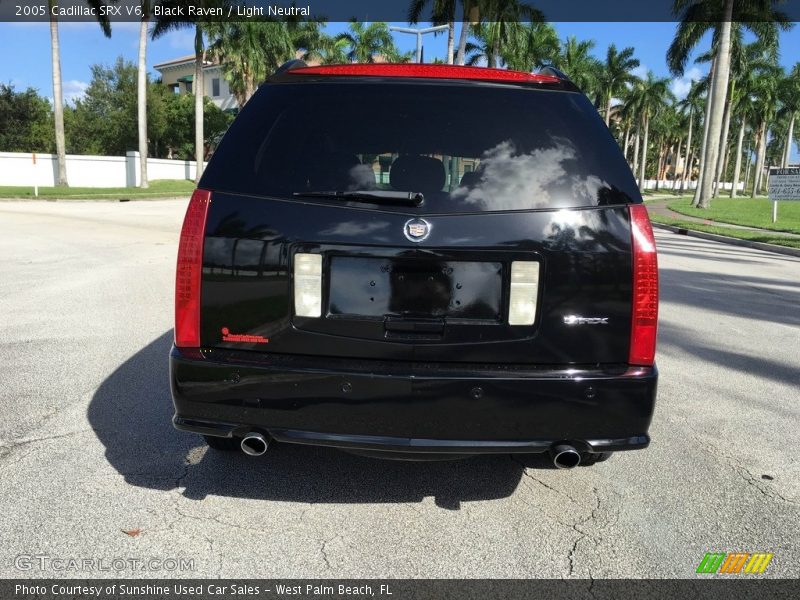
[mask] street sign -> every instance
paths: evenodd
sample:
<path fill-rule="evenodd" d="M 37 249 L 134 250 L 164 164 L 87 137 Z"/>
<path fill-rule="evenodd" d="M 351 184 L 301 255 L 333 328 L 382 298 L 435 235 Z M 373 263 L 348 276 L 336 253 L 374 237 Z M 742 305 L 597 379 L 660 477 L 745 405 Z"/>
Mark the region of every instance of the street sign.
<path fill-rule="evenodd" d="M 800 168 L 771 168 L 770 173 L 768 191 L 768 199 L 773 202 L 773 224 L 777 219 L 777 201 L 800 201 Z"/>

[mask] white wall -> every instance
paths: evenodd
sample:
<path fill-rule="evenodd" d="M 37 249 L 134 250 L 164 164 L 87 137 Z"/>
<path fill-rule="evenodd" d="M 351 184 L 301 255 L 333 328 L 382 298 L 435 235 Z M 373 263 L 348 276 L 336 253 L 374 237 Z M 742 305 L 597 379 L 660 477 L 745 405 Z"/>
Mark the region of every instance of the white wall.
<path fill-rule="evenodd" d="M 115 157 L 80 155 L 66 155 L 67 180 L 71 187 L 132 187 L 138 185 L 140 180 L 139 152 L 128 152 L 125 157 Z M 33 154 L 0 152 L 0 186 L 32 186 L 49 187 L 55 185 L 58 171 L 56 154 L 35 154 L 35 165 Z M 148 158 L 148 179 L 184 179 L 193 180 L 195 176 L 195 161 L 157 159 Z"/>
<path fill-rule="evenodd" d="M 671 191 L 680 189 L 680 180 L 662 180 L 658 182 L 658 185 L 659 190 Z M 656 180 L 647 179 L 645 183 L 644 189 L 651 190 L 655 190 L 656 186 Z M 684 187 L 685 190 L 694 190 L 697 186 L 697 181 L 687 181 Z M 722 182 L 721 189 L 726 190 L 730 190 L 732 187 L 732 182 Z M 744 182 L 739 182 L 737 186 L 737 190 L 742 191 L 744 190 Z"/>

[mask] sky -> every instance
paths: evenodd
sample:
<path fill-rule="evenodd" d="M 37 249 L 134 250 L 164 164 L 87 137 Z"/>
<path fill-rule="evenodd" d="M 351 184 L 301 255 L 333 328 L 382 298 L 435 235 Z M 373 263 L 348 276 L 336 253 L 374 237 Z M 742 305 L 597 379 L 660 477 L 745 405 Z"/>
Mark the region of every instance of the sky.
<path fill-rule="evenodd" d="M 573 35 L 580 39 L 592 39 L 596 41 L 594 52 L 598 59 L 603 59 L 608 46 L 613 43 L 619 48 L 632 46 L 641 65 L 636 71 L 640 76 L 651 70 L 658 76 L 672 78 L 672 91 L 679 97 L 685 96 L 692 79 L 700 79 L 707 71 L 707 65 L 690 62 L 683 77 L 675 78 L 669 74 L 665 59 L 666 51 L 676 28 L 676 23 L 553 23 L 561 39 Z M 81 96 L 91 77 L 90 66 L 97 63 L 112 64 L 119 55 L 135 63 L 138 50 L 138 23 L 114 23 L 111 39 L 105 38 L 96 23 L 60 23 L 60 36 L 63 86 L 65 99 L 70 101 Z M 32 86 L 44 96 L 52 97 L 49 27 L 47 23 L 0 23 L 0 55 L 5 58 L 0 64 L 0 82 L 13 84 L 19 91 Z M 193 53 L 193 30 L 187 29 L 169 34 L 148 44 L 147 65 L 154 77 L 158 75 L 152 68 L 154 64 Z M 780 34 L 780 62 L 787 70 L 800 60 L 800 25 Z M 426 62 L 446 55 L 446 35 L 427 35 L 424 39 L 424 54 Z M 395 41 L 401 51 L 414 50 L 416 36 L 395 33 Z M 346 29 L 345 23 L 330 23 L 326 32 L 332 35 Z M 711 41 L 708 37 L 701 42 L 695 55 L 708 49 Z M 800 160 L 800 152 L 794 147 L 792 161 Z"/>

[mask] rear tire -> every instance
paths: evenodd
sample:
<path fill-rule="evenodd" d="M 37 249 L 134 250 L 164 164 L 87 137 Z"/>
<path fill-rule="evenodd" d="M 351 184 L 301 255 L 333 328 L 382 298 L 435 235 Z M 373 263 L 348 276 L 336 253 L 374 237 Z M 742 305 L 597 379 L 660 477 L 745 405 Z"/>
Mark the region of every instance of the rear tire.
<path fill-rule="evenodd" d="M 583 453 L 580 462 L 580 466 L 591 466 L 601 462 L 607 461 L 611 457 L 613 453 L 611 452 L 602 452 L 598 453 Z"/>
<path fill-rule="evenodd" d="M 203 435 L 203 437 L 206 443 L 211 449 L 219 451 L 235 451 L 240 449 L 240 443 L 239 439 L 234 437 L 228 438 Z"/>

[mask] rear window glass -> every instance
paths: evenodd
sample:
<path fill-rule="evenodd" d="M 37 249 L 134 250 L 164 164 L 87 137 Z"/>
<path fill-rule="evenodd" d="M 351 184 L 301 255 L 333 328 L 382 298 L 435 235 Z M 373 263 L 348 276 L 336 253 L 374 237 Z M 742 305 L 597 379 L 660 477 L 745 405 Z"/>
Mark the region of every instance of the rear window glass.
<path fill-rule="evenodd" d="M 425 194 L 421 213 L 500 211 L 606 205 L 638 201 L 639 195 L 629 168 L 618 147 L 590 102 L 582 94 L 504 86 L 396 82 L 338 82 L 264 85 L 243 110 L 212 157 L 201 184 L 209 189 L 261 196 L 291 197 L 308 192 L 392 190 Z"/>

